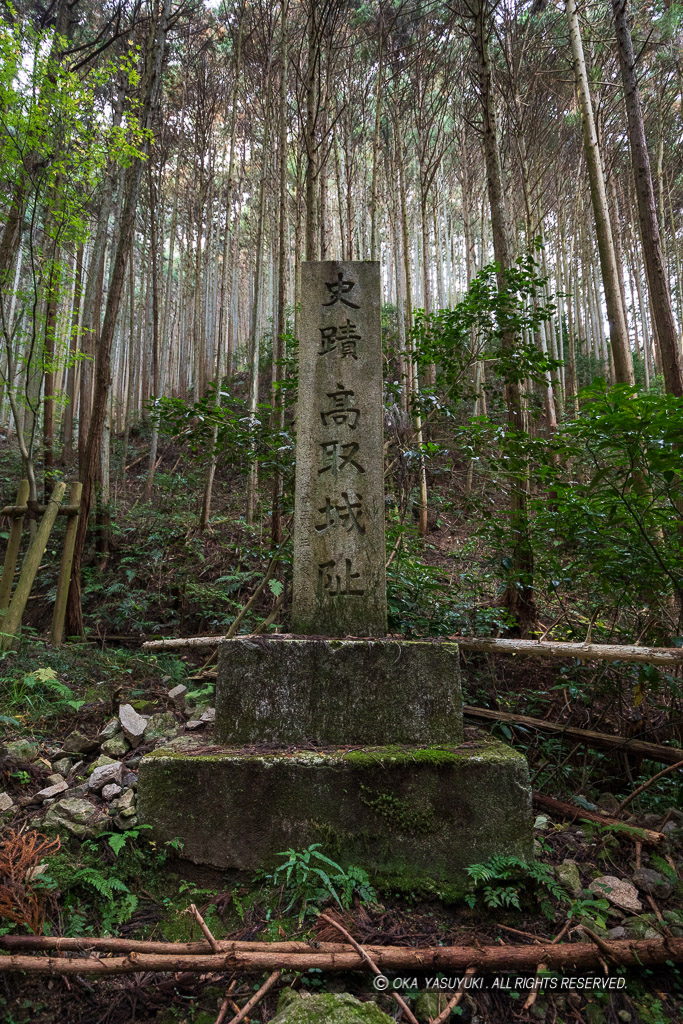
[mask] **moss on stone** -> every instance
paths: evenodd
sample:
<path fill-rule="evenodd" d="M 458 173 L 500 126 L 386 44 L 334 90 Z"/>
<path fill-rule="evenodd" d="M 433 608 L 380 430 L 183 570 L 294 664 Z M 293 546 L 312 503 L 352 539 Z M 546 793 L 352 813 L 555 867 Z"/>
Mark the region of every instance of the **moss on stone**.
<path fill-rule="evenodd" d="M 329 640 L 321 639 L 235 638 L 221 644 L 216 689 L 216 714 L 215 735 L 225 745 L 339 743 L 371 745 L 395 742 L 423 745 L 430 742 L 459 743 L 463 735 L 459 655 L 457 644 L 395 640 Z"/>
<path fill-rule="evenodd" d="M 380 747 L 366 747 L 360 750 L 353 750 L 344 752 L 343 757 L 344 761 L 355 766 L 365 766 L 373 764 L 380 764 L 387 761 L 396 763 L 430 765 L 436 766 L 453 763 L 469 755 L 469 751 L 461 752 L 457 746 L 421 746 L 388 745 Z"/>
<path fill-rule="evenodd" d="M 277 1013 L 271 1024 L 392 1024 L 392 1018 L 383 1012 L 374 1001 L 362 1002 L 348 993 L 319 993 L 298 995 L 291 990 L 285 990 L 278 1003 Z"/>
<path fill-rule="evenodd" d="M 360 798 L 363 804 L 370 808 L 384 820 L 390 829 L 412 835 L 428 833 L 434 829 L 434 811 L 430 808 L 426 810 L 410 806 L 408 802 L 391 793 L 383 793 L 373 796 L 370 788 L 361 783 L 360 790 Z"/>
<path fill-rule="evenodd" d="M 219 763 L 237 759 L 245 763 L 270 764 L 289 758 L 301 763 L 340 765 L 355 767 L 380 767 L 385 764 L 409 766 L 414 765 L 440 767 L 476 761 L 478 756 L 485 761 L 514 762 L 525 763 L 524 756 L 519 752 L 488 736 L 476 743 L 468 745 L 389 745 L 365 746 L 361 749 L 349 750 L 345 747 L 332 746 L 315 749 L 292 747 L 288 750 L 265 751 L 261 753 L 236 747 L 217 747 L 208 749 L 193 738 L 190 742 L 184 737 L 185 742 L 181 748 L 169 744 L 145 754 L 145 761 L 157 758 L 167 760 L 201 757 L 202 761 Z"/>
<path fill-rule="evenodd" d="M 440 880 L 433 880 L 406 869 L 397 873 L 381 873 L 373 875 L 372 882 L 377 892 L 381 894 L 399 894 L 420 899 L 437 899 L 446 904 L 456 904 L 461 902 L 465 894 L 470 891 L 470 879 L 462 875 L 459 882 L 447 882 Z"/>
<path fill-rule="evenodd" d="M 476 744 L 457 747 L 380 747 L 351 752 L 342 748 L 254 753 L 197 746 L 198 753 L 161 748 L 144 757 L 140 766 L 138 809 L 141 821 L 153 825 L 156 837 L 164 841 L 179 836 L 184 842 L 184 856 L 197 862 L 246 870 L 277 865 L 279 851 L 291 847 L 302 849 L 316 841 L 342 865 L 357 864 L 372 872 L 409 880 L 405 884 L 413 888 L 413 879 L 443 883 L 460 881 L 468 864 L 481 862 L 497 852 L 532 857 L 532 815 L 526 760 L 488 737 Z"/>

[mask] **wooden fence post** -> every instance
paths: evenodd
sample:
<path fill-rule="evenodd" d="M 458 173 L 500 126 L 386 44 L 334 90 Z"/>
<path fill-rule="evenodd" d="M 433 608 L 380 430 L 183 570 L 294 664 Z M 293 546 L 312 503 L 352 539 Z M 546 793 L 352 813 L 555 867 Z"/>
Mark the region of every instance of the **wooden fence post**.
<path fill-rule="evenodd" d="M 23 614 L 34 580 L 47 545 L 50 533 L 58 512 L 66 487 L 65 482 L 58 482 L 54 488 L 35 536 L 25 556 L 21 572 L 14 594 L 0 626 L 0 651 L 9 649 L 13 646 L 20 628 Z"/>
<path fill-rule="evenodd" d="M 10 603 L 15 571 L 21 542 L 21 536 L 24 516 L 13 517 L 2 573 L 0 580 L 0 625 L 2 620 L 2 614 L 8 607 Z M 29 492 L 29 481 L 23 478 L 19 485 L 16 498 L 16 506 L 23 506 L 27 503 Z"/>
<path fill-rule="evenodd" d="M 51 628 L 51 642 L 56 647 L 61 646 L 64 626 L 77 528 L 79 516 L 78 511 L 68 516 L 56 595 Z M 69 506 L 80 506 L 82 487 L 82 482 L 76 481 L 71 483 L 69 499 Z"/>

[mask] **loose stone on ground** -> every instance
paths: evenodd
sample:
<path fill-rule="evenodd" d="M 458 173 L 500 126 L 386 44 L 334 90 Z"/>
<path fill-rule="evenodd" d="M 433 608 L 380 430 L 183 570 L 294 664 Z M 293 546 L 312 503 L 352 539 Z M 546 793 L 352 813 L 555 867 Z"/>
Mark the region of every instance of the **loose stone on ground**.
<path fill-rule="evenodd" d="M 104 829 L 108 820 L 100 810 L 87 800 L 74 797 L 67 797 L 50 806 L 44 821 L 44 827 L 57 831 L 62 828 L 82 839 L 91 838 Z"/>
<path fill-rule="evenodd" d="M 124 767 L 121 762 L 116 761 L 110 764 L 105 764 L 96 768 L 90 777 L 88 784 L 90 789 L 96 792 L 100 790 L 105 786 L 113 783 L 117 785 L 121 782 L 123 775 Z"/>
<path fill-rule="evenodd" d="M 628 881 L 610 875 L 606 875 L 597 878 L 592 881 L 589 888 L 596 896 L 604 898 L 614 905 L 624 910 L 633 911 L 639 911 L 643 909 L 636 888 Z"/>
<path fill-rule="evenodd" d="M 148 722 L 148 720 L 136 712 L 132 705 L 128 704 L 122 704 L 119 709 L 119 721 L 123 731 L 133 748 L 137 747 L 142 741 Z"/>

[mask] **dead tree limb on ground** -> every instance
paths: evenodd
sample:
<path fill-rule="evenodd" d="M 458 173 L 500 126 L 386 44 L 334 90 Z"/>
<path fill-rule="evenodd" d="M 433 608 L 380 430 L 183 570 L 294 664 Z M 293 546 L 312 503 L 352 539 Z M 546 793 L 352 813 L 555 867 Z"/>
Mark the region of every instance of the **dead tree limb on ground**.
<path fill-rule="evenodd" d="M 668 764 L 677 764 L 683 755 L 683 750 L 678 747 L 669 747 L 635 739 L 592 731 L 518 714 L 499 711 L 494 709 L 480 708 L 464 705 L 463 712 L 466 716 L 493 721 L 501 721 L 560 734 L 570 739 L 578 741 L 586 745 L 632 753 L 656 761 Z"/>
<path fill-rule="evenodd" d="M 541 793 L 533 792 L 533 803 L 536 808 L 546 811 L 572 821 L 576 819 L 585 820 L 618 830 L 619 834 L 648 845 L 657 845 L 665 839 L 664 833 L 645 828 L 622 820 L 585 809 L 574 804 L 564 802 Z"/>
<path fill-rule="evenodd" d="M 373 962 L 383 971 L 420 971 L 476 969 L 477 974 L 495 974 L 502 971 L 535 972 L 541 962 L 549 970 L 582 970 L 599 968 L 602 961 L 608 958 L 614 965 L 637 967 L 683 962 L 683 938 L 666 937 L 637 940 L 604 941 L 598 949 L 593 942 L 557 943 L 548 942 L 524 945 L 415 947 L 370 946 Z M 343 952 L 272 952 L 268 943 L 262 943 L 261 949 L 227 954 L 169 955 L 131 953 L 122 957 L 63 957 L 19 955 L 0 955 L 0 973 L 19 972 L 57 976 L 96 974 L 107 976 L 149 972 L 205 972 L 240 971 L 247 973 L 287 970 L 303 971 L 314 969 L 330 972 L 367 970 L 366 959 L 348 945 Z"/>

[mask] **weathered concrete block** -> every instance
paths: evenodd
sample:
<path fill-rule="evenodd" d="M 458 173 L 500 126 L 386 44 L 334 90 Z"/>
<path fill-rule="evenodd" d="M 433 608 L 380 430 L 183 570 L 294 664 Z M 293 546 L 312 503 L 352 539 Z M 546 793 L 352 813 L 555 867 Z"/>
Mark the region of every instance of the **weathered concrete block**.
<path fill-rule="evenodd" d="M 344 745 L 402 743 L 458 743 L 462 738 L 462 705 L 458 648 L 456 644 L 397 640 L 331 640 L 326 639 L 272 638 L 236 638 L 224 642 L 220 648 L 216 694 L 215 736 L 219 743 L 238 746 L 272 742 L 286 746 L 309 742 Z"/>
<path fill-rule="evenodd" d="M 335 748 L 257 754 L 221 748 L 194 754 L 188 749 L 160 748 L 141 759 L 138 795 L 139 820 L 153 826 L 156 840 L 183 839 L 183 856 L 198 863 L 250 871 L 279 864 L 278 853 L 290 847 L 302 849 L 315 842 L 345 867 L 354 862 L 377 875 L 412 882 L 461 882 L 467 866 L 501 852 L 530 859 L 533 854 L 533 822 L 527 764 L 523 755 L 484 735 L 457 746 L 383 746 L 352 750 Z"/>

